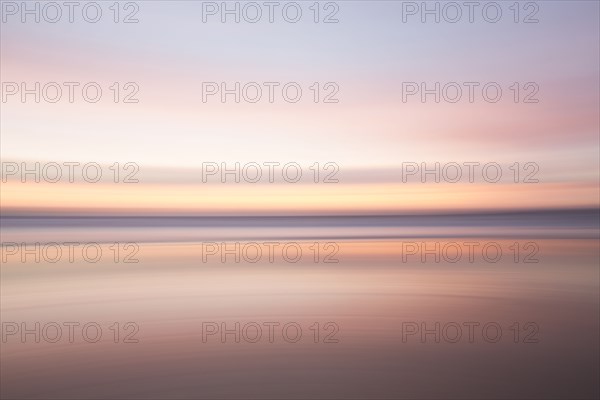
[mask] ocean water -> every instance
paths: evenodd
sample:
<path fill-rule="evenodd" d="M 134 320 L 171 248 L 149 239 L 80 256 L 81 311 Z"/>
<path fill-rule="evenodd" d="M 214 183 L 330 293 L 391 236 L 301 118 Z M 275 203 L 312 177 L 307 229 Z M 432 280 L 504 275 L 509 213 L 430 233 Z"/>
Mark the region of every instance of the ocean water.
<path fill-rule="evenodd" d="M 290 398 L 598 398 L 600 288 L 597 210 L 474 215 L 422 216 L 227 218 L 3 218 L 0 277 L 2 326 L 1 389 L 2 398 Z"/>

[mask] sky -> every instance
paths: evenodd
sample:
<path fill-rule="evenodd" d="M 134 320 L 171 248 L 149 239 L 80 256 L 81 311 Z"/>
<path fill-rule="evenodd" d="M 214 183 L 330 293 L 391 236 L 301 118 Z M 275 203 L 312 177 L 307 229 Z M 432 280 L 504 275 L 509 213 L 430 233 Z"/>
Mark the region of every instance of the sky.
<path fill-rule="evenodd" d="M 336 23 L 313 23 L 309 2 L 300 2 L 304 15 L 298 23 L 286 23 L 276 11 L 275 22 L 221 22 L 219 15 L 202 17 L 202 2 L 142 1 L 135 15 L 139 23 L 113 23 L 108 2 L 102 2 L 103 19 L 92 25 L 75 13 L 75 23 L 21 22 L 19 16 L 5 15 L 1 28 L 1 81 L 33 84 L 37 82 L 98 82 L 104 94 L 96 104 L 83 101 L 76 90 L 74 103 L 21 102 L 18 95 L 2 99 L 0 153 L 3 163 L 96 162 L 107 168 L 117 162 L 139 165 L 139 182 L 134 185 L 83 182 L 48 184 L 23 183 L 3 178 L 1 199 L 4 212 L 132 214 L 138 213 L 197 214 L 333 214 L 454 210 L 598 207 L 599 151 L 599 3 L 592 1 L 538 2 L 537 23 L 515 23 L 507 2 L 502 2 L 503 15 L 499 23 L 487 23 L 476 10 L 474 22 L 421 22 L 418 15 L 403 20 L 403 2 L 337 1 Z M 334 184 L 289 183 L 227 184 L 198 182 L 203 163 L 299 163 L 306 173 L 315 162 L 337 164 L 339 181 Z M 498 162 L 506 175 L 513 163 L 536 163 L 538 183 L 484 182 L 432 183 L 402 182 L 403 162 L 423 163 Z M 218 95 L 202 101 L 203 82 L 225 82 L 232 88 L 235 82 L 297 82 L 304 90 L 298 103 L 286 103 L 275 90 L 275 102 L 221 102 Z M 403 82 L 447 83 L 452 82 L 495 82 L 504 90 L 500 102 L 484 102 L 480 89 L 476 89 L 474 101 L 434 102 L 431 95 L 424 104 L 417 95 L 403 101 Z M 117 81 L 123 97 L 128 81 L 137 84 L 136 103 L 113 102 L 110 86 Z M 324 84 L 335 83 L 337 103 L 313 102 L 312 83 L 319 82 L 320 97 L 331 91 Z M 535 86 L 537 103 L 514 102 L 511 86 L 518 81 L 521 101 Z M 532 11 L 522 9 L 519 18 Z M 321 10 L 322 16 L 334 9 Z"/>

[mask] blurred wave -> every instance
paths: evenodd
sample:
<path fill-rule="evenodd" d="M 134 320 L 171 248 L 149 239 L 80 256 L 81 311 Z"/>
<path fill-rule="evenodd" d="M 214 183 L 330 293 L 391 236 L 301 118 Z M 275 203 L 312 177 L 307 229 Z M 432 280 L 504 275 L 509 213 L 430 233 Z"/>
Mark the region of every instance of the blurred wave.
<path fill-rule="evenodd" d="M 90 217 L 74 216 L 70 217 L 36 216 L 3 216 L 0 220 L 3 242 L 50 242 L 74 240 L 85 240 L 98 242 L 121 241 L 144 242 L 182 242 L 204 240 L 237 240 L 268 239 L 291 240 L 314 239 L 371 239 L 467 237 L 558 238 L 598 238 L 600 230 L 600 209 L 567 209 L 554 210 L 458 214 L 358 216 L 280 216 L 200 217 L 196 216 L 182 217 Z"/>

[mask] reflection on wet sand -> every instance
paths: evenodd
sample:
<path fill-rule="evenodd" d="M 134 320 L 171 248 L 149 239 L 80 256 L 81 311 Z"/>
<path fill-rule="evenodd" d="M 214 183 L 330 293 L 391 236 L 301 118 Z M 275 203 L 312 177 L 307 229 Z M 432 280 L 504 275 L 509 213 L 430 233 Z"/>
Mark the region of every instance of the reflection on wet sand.
<path fill-rule="evenodd" d="M 596 239 L 540 239 L 510 240 L 499 238 L 450 238 L 411 238 L 391 240 L 309 240 L 279 241 L 276 250 L 288 246 L 288 257 L 277 251 L 254 262 L 257 247 L 246 247 L 261 240 L 234 242 L 139 243 L 136 263 L 114 262 L 110 243 L 100 244 L 104 257 L 94 263 L 82 259 L 72 262 L 66 257 L 55 263 L 29 261 L 22 263 L 19 254 L 7 255 L 3 246 L 2 283 L 2 322 L 25 323 L 24 329 L 35 330 L 35 322 L 40 322 L 40 342 L 36 344 L 36 333 L 25 334 L 24 344 L 20 332 L 5 337 L 2 346 L 2 395 L 11 398 L 124 398 L 371 398 L 598 397 L 598 248 Z M 102 332 L 97 342 L 87 342 L 80 331 L 87 322 L 97 324 Z M 315 245 L 336 244 L 335 255 L 326 262 L 322 249 L 316 259 Z M 54 344 L 45 339 L 54 334 L 49 323 L 62 325 L 63 337 Z M 69 342 L 64 322 L 80 322 L 73 330 L 73 343 Z M 531 249 L 523 252 L 523 245 L 536 244 L 533 262 L 524 262 Z M 485 337 L 482 327 L 490 323 L 501 328 L 500 336 L 491 329 Z M 137 343 L 124 342 L 124 338 L 135 330 L 128 322 L 135 323 Z M 539 327 L 532 342 L 523 340 L 532 330 L 527 322 Z M 334 342 L 323 340 L 337 328 Z M 462 328 L 461 340 L 456 340 L 456 325 Z M 469 323 L 473 324 L 473 336 L 469 338 Z M 420 332 L 407 334 L 415 325 Z M 492 249 L 504 252 L 499 259 Z M 488 244 L 488 256 L 480 250 Z M 257 341 L 257 325 L 263 332 Z M 459 251 L 464 257 L 454 262 Z M 115 329 L 120 333 L 115 344 Z"/>

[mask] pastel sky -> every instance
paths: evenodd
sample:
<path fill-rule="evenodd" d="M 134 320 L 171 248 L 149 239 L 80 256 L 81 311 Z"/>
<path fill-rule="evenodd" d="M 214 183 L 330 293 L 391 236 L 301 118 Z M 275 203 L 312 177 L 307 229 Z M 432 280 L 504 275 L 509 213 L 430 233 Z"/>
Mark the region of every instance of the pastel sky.
<path fill-rule="evenodd" d="M 514 23 L 510 14 L 494 25 L 478 17 L 475 23 L 421 23 L 416 16 L 403 23 L 401 1 L 339 1 L 338 24 L 315 24 L 309 15 L 294 25 L 279 19 L 274 23 L 221 23 L 216 16 L 202 23 L 202 2 L 141 1 L 136 24 L 115 24 L 108 16 L 95 25 L 86 22 L 22 23 L 15 18 L 1 24 L 1 82 L 98 82 L 106 90 L 100 103 L 21 103 L 16 96 L 2 103 L 0 153 L 3 162 L 93 161 L 104 164 L 137 162 L 146 180 L 127 188 L 109 184 L 92 189 L 84 184 L 44 185 L 3 182 L 2 203 L 3 210 L 135 212 L 213 213 L 320 212 L 326 213 L 455 209 L 598 206 L 599 152 L 599 3 L 595 1 L 539 1 L 538 24 Z M 211 185 L 207 196 L 205 187 L 187 178 L 205 162 L 245 162 L 293 161 L 307 167 L 315 163 L 336 162 L 340 167 L 340 183 L 331 186 L 247 185 Z M 539 184 L 526 186 L 505 184 L 493 186 L 481 182 L 449 187 L 445 185 L 402 184 L 395 175 L 403 162 L 497 162 L 503 164 L 534 162 L 540 166 Z M 304 90 L 301 102 L 220 103 L 218 99 L 202 103 L 202 82 L 237 82 L 299 82 Z M 402 82 L 498 82 L 504 89 L 502 100 L 492 105 L 477 97 L 474 103 L 402 101 Z M 138 104 L 113 103 L 108 87 L 114 82 L 135 82 L 139 87 Z M 515 82 L 535 82 L 539 87 L 538 104 L 514 103 L 509 87 Z M 315 83 L 335 82 L 339 87 L 337 104 L 313 103 L 308 87 Z M 313 2 L 302 3 L 305 12 Z"/>

